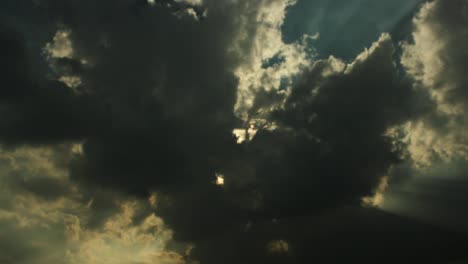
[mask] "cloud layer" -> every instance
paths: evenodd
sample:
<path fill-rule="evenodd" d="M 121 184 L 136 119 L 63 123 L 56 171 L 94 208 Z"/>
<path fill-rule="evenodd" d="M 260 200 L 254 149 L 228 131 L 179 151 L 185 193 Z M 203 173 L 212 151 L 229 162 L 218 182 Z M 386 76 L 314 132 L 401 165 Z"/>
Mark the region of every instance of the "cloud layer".
<path fill-rule="evenodd" d="M 288 9 L 296 3 L 289 0 L 227 0 L 179 1 L 109 0 L 97 1 L 53 0 L 31 1 L 23 5 L 7 0 L 2 5 L 12 13 L 0 18 L 1 87 L 0 92 L 0 186 L 3 191 L 0 197 L 0 262 L 33 264 L 50 263 L 78 264 L 83 263 L 306 263 L 326 258 L 336 264 L 348 259 L 369 263 L 391 252 L 382 262 L 393 263 L 409 256 L 418 256 L 418 260 L 451 261 L 463 257 L 464 237 L 430 225 L 362 206 L 384 207 L 384 194 L 391 186 L 412 179 L 421 168 L 435 166 L 437 161 L 466 160 L 465 97 L 466 28 L 468 2 L 464 0 L 426 2 L 413 20 L 413 38 L 399 44 L 386 32 L 349 62 L 333 56 L 320 60 L 312 46 L 317 36 L 304 35 L 298 42 L 285 43 L 282 28 Z M 390 246 L 379 246 L 384 236 L 391 238 Z M 425 233 L 431 237 L 425 241 L 418 241 Z M 371 246 L 373 252 L 362 253 Z"/>

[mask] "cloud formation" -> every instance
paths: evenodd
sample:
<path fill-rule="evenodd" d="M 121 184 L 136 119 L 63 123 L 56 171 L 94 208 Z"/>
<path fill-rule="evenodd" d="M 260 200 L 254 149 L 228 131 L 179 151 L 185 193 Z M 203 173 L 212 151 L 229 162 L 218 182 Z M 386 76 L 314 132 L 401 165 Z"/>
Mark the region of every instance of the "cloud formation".
<path fill-rule="evenodd" d="M 466 181 L 467 150 L 466 119 L 465 113 L 467 109 L 466 92 L 467 80 L 465 72 L 467 64 L 467 53 L 464 47 L 468 43 L 467 29 L 461 25 L 468 23 L 468 1 L 433 1 L 424 4 L 413 20 L 412 39 L 403 43 L 401 62 L 407 72 L 414 81 L 414 86 L 426 91 L 434 105 L 433 109 L 418 119 L 410 121 L 395 129 L 396 134 L 400 134 L 407 147 L 409 157 L 405 165 L 395 169 L 393 173 L 395 178 L 411 178 L 395 186 L 389 195 L 389 201 L 385 208 L 439 224 L 448 227 L 466 232 L 466 225 L 461 223 L 466 222 L 467 216 L 457 206 L 464 203 L 465 199 L 463 195 L 459 196 L 467 186 Z"/>
<path fill-rule="evenodd" d="M 413 158 L 418 162 L 426 165 L 437 159 L 451 159 L 458 156 L 467 157 L 465 128 L 466 118 L 464 114 L 467 108 L 466 99 L 466 85 L 467 81 L 465 70 L 467 55 L 462 47 L 468 42 L 466 29 L 460 25 L 464 24 L 468 19 L 466 12 L 468 5 L 466 1 L 434 1 L 424 5 L 413 21 L 415 29 L 413 35 L 414 43 L 404 43 L 403 48 L 402 63 L 408 72 L 418 83 L 422 88 L 427 90 L 436 105 L 436 110 L 424 119 L 407 124 L 405 129 L 409 131 L 408 140 Z"/>
<path fill-rule="evenodd" d="M 62 165 L 73 154 L 70 146 L 62 145 L 55 147 L 43 147 L 37 148 L 23 147 L 12 150 L 2 149 L 0 155 L 1 167 L 0 185 L 3 191 L 0 197 L 0 222 L 2 223 L 0 245 L 0 259 L 5 263 L 88 263 L 92 264 L 105 263 L 154 263 L 155 259 L 160 263 L 183 263 L 184 256 L 169 250 L 166 247 L 172 236 L 172 231 L 166 227 L 161 219 L 151 212 L 149 202 L 106 192 L 85 190 L 70 181 L 67 168 Z M 103 198 L 115 202 L 116 211 L 109 213 L 98 226 L 95 219 L 102 208 L 95 207 Z M 141 217 L 140 221 L 134 220 Z M 109 206 L 104 210 L 110 210 Z"/>
<path fill-rule="evenodd" d="M 375 241 L 390 236 L 393 255 L 384 259 L 388 264 L 416 254 L 423 260 L 454 260 L 462 255 L 464 237 L 432 226 L 361 206 L 363 201 L 373 206 L 382 206 L 383 196 L 393 181 L 406 179 L 399 166 L 430 166 L 435 156 L 463 156 L 465 148 L 463 129 L 464 93 L 463 52 L 455 35 L 467 36 L 460 24 L 466 20 L 466 1 L 458 0 L 451 3 L 436 1 L 424 5 L 414 21 L 413 42 L 397 43 L 385 32 L 350 62 L 332 56 L 319 60 L 311 44 L 316 37 L 305 35 L 298 42 L 285 43 L 282 28 L 288 9 L 296 2 L 288 0 L 221 0 L 185 1 L 107 0 L 97 1 L 53 0 L 29 1 L 20 8 L 8 0 L 3 5 L 17 15 L 32 14 L 19 23 L 7 15 L 0 25 L 1 80 L 0 97 L 0 185 L 5 191 L 0 196 L 0 220 L 4 225 L 0 242 L 0 260 L 9 263 L 62 263 L 66 264 L 133 263 L 305 263 L 329 257 L 335 264 L 347 258 L 367 263 L 386 253 L 386 247 L 371 247 L 375 252 L 361 253 Z M 412 251 L 406 248 L 427 233 L 433 236 Z M 27 29 L 35 24 L 41 29 L 33 34 Z M 398 234 L 408 243 L 400 245 Z"/>

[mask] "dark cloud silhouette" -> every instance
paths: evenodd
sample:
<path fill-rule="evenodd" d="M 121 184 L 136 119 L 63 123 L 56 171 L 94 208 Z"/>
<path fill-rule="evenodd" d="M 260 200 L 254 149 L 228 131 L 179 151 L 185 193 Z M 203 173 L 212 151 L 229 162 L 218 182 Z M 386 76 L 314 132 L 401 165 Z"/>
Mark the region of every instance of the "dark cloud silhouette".
<path fill-rule="evenodd" d="M 331 210 L 319 216 L 284 219 L 276 222 L 270 221 L 256 223 L 242 231 L 236 230 L 228 234 L 224 233 L 219 235 L 216 239 L 200 242 L 194 250 L 194 255 L 198 257 L 202 263 L 237 263 L 241 262 L 256 263 L 305 263 L 326 261 L 330 263 L 344 263 L 349 261 L 361 263 L 394 263 L 400 261 L 421 261 L 431 263 L 448 263 L 465 257 L 464 249 L 467 245 L 465 237 L 425 223 L 367 208 L 358 208 L 349 207 Z M 280 241 L 287 244 L 287 250 L 273 255 L 268 245 Z"/>
<path fill-rule="evenodd" d="M 391 166 L 399 163 L 404 154 L 404 148 L 385 135 L 388 128 L 414 118 L 431 109 L 429 98 L 425 101 L 416 98 L 425 96 L 424 92 L 413 89 L 410 81 L 399 75 L 394 60 L 394 47 L 389 36 L 385 35 L 368 50 L 364 52 L 350 65 L 346 66 L 339 61 L 333 58 L 315 63 L 310 70 L 304 73 L 282 107 L 270 115 L 280 128 L 273 131 L 259 131 L 252 141 L 247 145 L 246 163 L 253 167 L 254 173 L 252 180 L 260 194 L 266 210 L 273 217 L 291 214 L 309 214 L 319 208 L 328 208 L 345 203 L 359 203 L 361 197 L 370 194 Z M 236 181 L 236 174 L 246 174 L 236 169 L 231 180 Z"/>
<path fill-rule="evenodd" d="M 239 1 L 175 1 L 105 0 L 99 1 L 41 0 L 16 8 L 10 0 L 3 5 L 16 15 L 33 14 L 23 20 L 24 26 L 16 25 L 10 16 L 0 28 L 0 80 L 0 142 L 12 151 L 20 145 L 65 146 L 42 163 L 54 162 L 53 170 L 61 170 L 61 177 L 51 177 L 51 170 L 21 171 L 14 163 L 22 158 L 9 154 L 3 158 L 8 167 L 8 187 L 18 193 L 13 197 L 30 197 L 34 209 L 41 206 L 63 209 L 68 203 L 73 204 L 62 227 L 59 213 L 39 218 L 53 218 L 52 226 L 66 228 L 68 240 L 79 240 L 79 234 L 87 239 L 117 231 L 121 227 L 145 234 L 164 229 L 158 219 L 147 217 L 154 211 L 174 233 L 176 249 L 179 242 L 193 243 L 195 247 L 185 258 L 210 263 L 306 263 L 327 258 L 331 264 L 350 260 L 368 263 L 384 256 L 381 262 L 390 263 L 413 256 L 430 263 L 455 260 L 462 257 L 467 238 L 422 223 L 367 208 L 359 208 L 363 197 L 374 195 L 384 176 L 402 181 L 409 176 L 389 173 L 402 162 L 416 159 L 411 143 L 391 132 L 412 122 L 421 122 L 436 115 L 441 104 L 424 82 L 424 71 L 414 68 L 411 44 L 403 44 L 403 59 L 400 66 L 398 47 L 386 33 L 348 64 L 334 57 L 317 60 L 296 53 L 310 51 L 296 43 L 295 53 L 284 49 L 279 54 L 286 57 L 264 67 L 261 82 L 271 82 L 268 69 L 277 67 L 288 73 L 287 62 L 299 66 L 278 89 L 254 88 L 243 96 L 253 101 L 247 120 L 235 114 L 240 79 L 237 68 L 250 64 L 259 51 L 258 35 L 270 42 L 268 27 L 278 27 L 289 2 L 284 0 Z M 460 0 L 451 4 L 436 3 L 430 18 L 461 30 L 459 21 L 446 14 L 466 2 Z M 447 102 L 463 101 L 463 73 L 458 69 L 433 76 L 451 78 L 459 86 L 447 92 Z M 238 145 L 232 131 L 247 124 L 257 133 Z M 23 213 L 6 197 L 9 207 L 0 216 L 10 220 Z M 33 34 L 27 29 L 35 22 L 42 29 Z M 441 52 L 440 56 L 451 63 L 454 54 Z M 456 41 L 448 41 L 450 51 L 456 50 Z M 452 34 L 444 34 L 436 38 L 452 40 Z M 123 201 L 131 198 L 139 201 L 129 205 Z M 453 67 L 463 65 L 462 60 L 454 60 Z M 224 179 L 223 184 L 216 184 L 216 175 Z M 42 64 L 36 61 L 38 52 L 42 55 Z M 429 234 L 432 238 L 422 241 L 423 234 Z M 0 253 L 6 248 L 0 239 Z M 164 235 L 164 241 L 172 239 L 169 235 Z M 266 27 L 257 26 L 265 20 Z M 15 252 L 13 259 L 21 261 Z M 387 238 L 390 245 L 382 245 Z"/>
<path fill-rule="evenodd" d="M 45 78 L 37 79 L 33 75 L 28 58 L 26 48 L 20 34 L 9 28 L 2 26 L 0 30 L 2 59 L 1 66 L 2 78 L 1 99 L 0 103 L 1 107 L 0 114 L 3 121 L 0 127 L 1 141 L 7 144 L 59 142 L 64 140 L 79 139 L 89 134 L 89 127 L 97 125 L 94 118 L 100 114 L 93 111 L 94 104 L 85 96 L 77 96 L 63 84 L 56 81 L 50 81 Z"/>

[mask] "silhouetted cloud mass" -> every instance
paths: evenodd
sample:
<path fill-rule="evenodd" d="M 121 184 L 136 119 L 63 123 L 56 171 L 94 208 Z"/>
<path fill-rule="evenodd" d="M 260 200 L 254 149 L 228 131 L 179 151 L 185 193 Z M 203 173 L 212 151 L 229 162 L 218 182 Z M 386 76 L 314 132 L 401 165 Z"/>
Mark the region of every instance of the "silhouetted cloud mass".
<path fill-rule="evenodd" d="M 464 205 L 450 199 L 446 188 L 435 196 L 419 195 L 425 180 L 452 173 L 464 185 L 467 154 L 466 117 L 466 84 L 468 1 L 462 0 L 426 2 L 415 8 L 417 0 L 394 9 L 395 17 L 382 19 L 369 35 L 381 34 L 357 54 L 347 53 L 347 58 L 324 56 L 314 46 L 323 33 L 302 32 L 294 42 L 285 29 L 284 22 L 300 20 L 297 8 L 305 5 L 303 1 L 281 0 L 100 0 L 28 0 L 22 1 L 4 0 L 0 10 L 0 190 L 0 262 L 10 264 L 187 263 L 296 263 L 327 262 L 392 263 L 410 260 L 427 263 L 450 263 L 467 259 L 466 225 L 450 214 Z M 360 13 L 370 13 L 373 6 L 355 6 L 334 22 L 354 21 Z M 404 206 L 414 203 L 434 203 L 423 211 Z M 449 216 L 441 220 L 432 216 L 445 211 Z"/>

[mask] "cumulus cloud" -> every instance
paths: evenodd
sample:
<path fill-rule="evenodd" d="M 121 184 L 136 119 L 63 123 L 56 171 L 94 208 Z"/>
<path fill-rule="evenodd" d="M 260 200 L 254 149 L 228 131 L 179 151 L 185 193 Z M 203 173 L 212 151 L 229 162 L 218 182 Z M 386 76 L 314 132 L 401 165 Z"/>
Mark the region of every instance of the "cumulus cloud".
<path fill-rule="evenodd" d="M 465 125 L 466 119 L 464 114 L 467 108 L 465 97 L 467 80 L 465 72 L 467 55 L 463 45 L 468 43 L 466 27 L 460 26 L 467 22 L 468 17 L 467 13 L 468 3 L 464 1 L 433 1 L 423 5 L 421 9 L 413 21 L 414 31 L 412 35 L 413 42 L 403 44 L 402 64 L 410 75 L 417 81 L 419 85 L 429 93 L 436 106 L 436 110 L 424 119 L 407 123 L 403 129 L 407 132 L 407 140 L 410 152 L 415 162 L 424 165 L 428 165 L 437 160 L 448 160 L 459 157 L 467 157 Z"/>
<path fill-rule="evenodd" d="M 172 239 L 172 232 L 165 227 L 163 221 L 158 217 L 153 214 L 147 215 L 139 225 L 135 225 L 133 219 L 141 206 L 137 201 L 131 201 L 120 204 L 120 212 L 106 220 L 102 229 L 98 230 L 83 230 L 79 218 L 72 218 L 66 224 L 65 236 L 72 245 L 67 251 L 65 258 L 70 264 L 89 263 L 119 263 L 123 264 L 132 263 L 145 263 L 177 264 L 184 263 L 184 257 L 175 252 L 165 251 L 166 243 Z"/>
<path fill-rule="evenodd" d="M 398 164 L 400 157 L 400 151 L 385 134 L 387 128 L 405 121 L 423 111 L 422 107 L 413 103 L 418 94 L 411 86 L 410 82 L 399 76 L 393 59 L 394 47 L 389 35 L 382 35 L 380 39 L 348 65 L 335 58 L 317 61 L 310 66 L 310 70 L 304 71 L 298 84 L 292 88 L 283 106 L 277 108 L 270 112 L 270 119 L 278 124 L 278 128 L 271 131 L 265 129 L 258 132 L 248 145 L 244 160 L 245 166 L 236 166 L 233 172 L 225 174 L 228 181 L 235 181 L 239 178 L 239 186 L 248 186 L 261 194 L 262 209 L 276 217 L 283 215 L 309 213 L 319 208 L 326 208 L 345 203 L 353 204 L 362 197 L 371 193 L 392 164 Z M 244 167 L 251 168 L 249 180 L 247 172 L 239 171 Z"/>
<path fill-rule="evenodd" d="M 402 43 L 402 53 L 401 62 L 404 69 L 414 81 L 414 86 L 428 94 L 432 105 L 431 110 L 417 119 L 412 120 L 389 130 L 389 134 L 401 139 L 406 146 L 408 158 L 403 166 L 396 167 L 392 174 L 395 179 L 402 178 L 411 179 L 394 185 L 389 195 L 389 203 L 383 208 L 459 230 L 466 230 L 465 225 L 460 223 L 466 221 L 467 217 L 456 208 L 464 202 L 465 198 L 456 194 L 464 191 L 454 191 L 458 188 L 466 188 L 467 141 L 465 113 L 467 109 L 466 92 L 467 80 L 465 72 L 467 60 L 466 45 L 468 41 L 466 27 L 462 26 L 468 22 L 468 1 L 440 1 L 425 2 L 412 21 L 412 39 Z"/>
<path fill-rule="evenodd" d="M 42 147 L 38 148 L 24 147 L 13 150 L 2 149 L 0 156 L 0 184 L 2 191 L 0 198 L 0 222 L 2 223 L 0 245 L 0 259 L 6 263 L 62 263 L 66 264 L 81 263 L 97 264 L 102 263 L 183 263 L 184 256 L 165 249 L 172 236 L 172 231 L 165 226 L 163 220 L 149 210 L 149 202 L 116 196 L 89 190 L 84 191 L 70 180 L 67 169 L 63 165 L 72 154 L 72 146 L 63 145 L 58 147 Z M 96 216 L 95 197 L 104 195 L 115 200 L 118 209 L 103 220 L 100 226 L 91 226 L 90 221 Z M 136 221 L 138 214 L 142 215 L 140 221 Z"/>
<path fill-rule="evenodd" d="M 271 1 L 263 3 L 255 19 L 255 34 L 253 35 L 251 53 L 243 63 L 238 66 L 235 70 L 236 75 L 239 79 L 239 83 L 237 91 L 237 100 L 234 111 L 241 118 L 247 122 L 247 128 L 251 119 L 262 118 L 262 112 L 281 102 L 285 95 L 277 96 L 275 101 L 273 97 L 261 98 L 267 93 L 276 93 L 287 90 L 292 84 L 294 77 L 310 64 L 312 55 L 308 53 L 307 36 L 304 37 L 302 42 L 287 44 L 283 42 L 283 38 L 281 27 L 284 21 L 286 13 L 286 8 L 291 5 L 295 4 L 295 1 Z"/>

